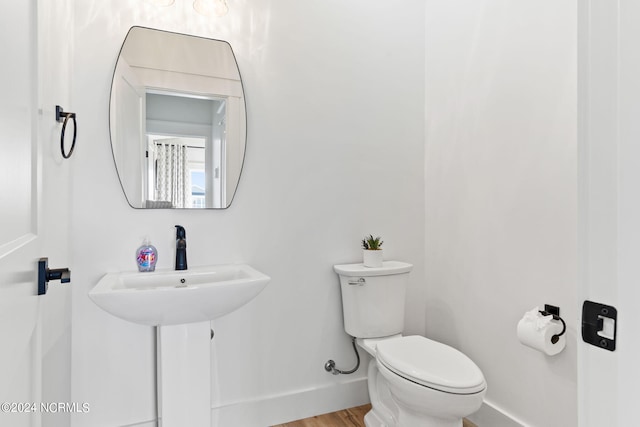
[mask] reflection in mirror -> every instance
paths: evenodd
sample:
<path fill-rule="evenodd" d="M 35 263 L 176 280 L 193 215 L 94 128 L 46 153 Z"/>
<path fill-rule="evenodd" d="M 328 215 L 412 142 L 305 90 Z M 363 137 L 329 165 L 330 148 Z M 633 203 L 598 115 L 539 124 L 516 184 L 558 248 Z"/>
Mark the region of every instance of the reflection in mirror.
<path fill-rule="evenodd" d="M 124 193 L 130 205 L 135 208 L 225 208 L 229 206 L 236 190 L 243 164 L 246 138 L 246 118 L 244 96 L 239 71 L 230 45 L 226 42 L 133 26 L 125 39 L 117 62 L 112 84 L 110 106 L 110 127 L 113 156 Z"/>

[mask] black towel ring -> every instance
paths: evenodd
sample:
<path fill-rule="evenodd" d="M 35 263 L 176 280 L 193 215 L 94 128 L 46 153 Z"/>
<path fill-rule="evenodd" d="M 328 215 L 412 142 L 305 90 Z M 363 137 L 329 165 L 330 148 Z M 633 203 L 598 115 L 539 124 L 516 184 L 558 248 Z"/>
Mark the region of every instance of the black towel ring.
<path fill-rule="evenodd" d="M 62 107 L 56 104 L 56 121 L 63 124 L 61 132 L 60 144 L 62 156 L 66 159 L 70 158 L 74 150 L 76 142 L 77 130 L 76 114 L 69 112 L 64 112 Z M 68 123 L 69 119 L 72 119 L 74 128 L 72 143 L 71 147 L 68 153 L 65 152 L 64 142 L 67 123 Z"/>

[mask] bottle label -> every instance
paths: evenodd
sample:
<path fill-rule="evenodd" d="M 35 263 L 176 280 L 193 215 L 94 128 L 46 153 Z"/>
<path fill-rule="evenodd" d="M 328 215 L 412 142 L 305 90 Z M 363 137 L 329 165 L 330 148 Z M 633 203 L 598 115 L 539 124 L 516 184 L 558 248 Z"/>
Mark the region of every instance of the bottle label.
<path fill-rule="evenodd" d="M 137 262 L 140 267 L 148 268 L 154 265 L 156 260 L 156 254 L 152 248 L 147 247 L 142 249 L 138 252 L 137 258 Z"/>

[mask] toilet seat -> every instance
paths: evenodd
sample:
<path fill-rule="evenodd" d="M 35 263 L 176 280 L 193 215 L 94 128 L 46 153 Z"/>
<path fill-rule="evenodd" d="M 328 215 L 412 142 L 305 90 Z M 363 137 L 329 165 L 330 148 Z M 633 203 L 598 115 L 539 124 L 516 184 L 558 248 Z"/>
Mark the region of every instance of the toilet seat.
<path fill-rule="evenodd" d="M 395 374 L 420 385 L 448 393 L 459 394 L 473 394 L 481 392 L 487 387 L 482 373 L 475 363 L 460 351 L 441 343 L 419 336 L 407 336 L 381 341 L 377 343 L 376 357 L 379 362 Z"/>

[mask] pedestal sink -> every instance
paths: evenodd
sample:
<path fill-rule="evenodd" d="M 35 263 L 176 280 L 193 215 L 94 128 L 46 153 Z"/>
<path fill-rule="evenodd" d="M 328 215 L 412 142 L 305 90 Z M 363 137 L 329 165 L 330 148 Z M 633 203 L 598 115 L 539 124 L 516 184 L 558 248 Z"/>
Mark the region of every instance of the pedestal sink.
<path fill-rule="evenodd" d="M 158 270 L 154 272 L 122 272 L 106 274 L 89 293 L 90 298 L 100 307 L 114 316 L 136 323 L 152 326 L 163 326 L 208 321 L 229 313 L 244 305 L 260 293 L 271 278 L 245 264 L 196 267 L 181 271 L 169 270 Z"/>
<path fill-rule="evenodd" d="M 106 274 L 89 293 L 90 298 L 100 307 L 114 316 L 136 323 L 158 327 L 158 401 L 160 425 L 164 427 L 211 427 L 210 321 L 240 308 L 258 295 L 271 278 L 245 264 L 234 264 L 197 267 L 182 271 L 160 270 L 153 272 L 123 272 Z"/>

